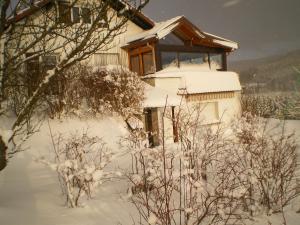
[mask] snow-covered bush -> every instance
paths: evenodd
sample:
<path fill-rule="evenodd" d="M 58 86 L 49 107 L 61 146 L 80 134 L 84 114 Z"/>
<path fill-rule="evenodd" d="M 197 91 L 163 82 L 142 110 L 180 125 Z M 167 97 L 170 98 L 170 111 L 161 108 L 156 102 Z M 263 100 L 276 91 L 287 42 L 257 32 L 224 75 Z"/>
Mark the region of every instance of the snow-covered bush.
<path fill-rule="evenodd" d="M 248 114 L 245 114 L 242 118 L 236 121 L 232 126 L 233 134 L 231 147 L 226 152 L 225 158 L 231 163 L 225 163 L 223 168 L 229 171 L 234 171 L 235 175 L 230 177 L 232 183 L 237 184 L 247 191 L 244 203 L 245 208 L 253 212 L 258 212 L 266 210 L 267 212 L 274 211 L 281 211 L 291 200 L 297 196 L 295 177 L 295 173 L 297 164 L 295 134 L 287 134 L 284 129 L 284 125 L 273 121 L 272 123 L 265 119 Z"/>
<path fill-rule="evenodd" d="M 211 130 L 210 128 L 198 126 L 196 123 L 185 123 L 179 125 L 181 143 L 172 145 L 164 145 L 154 148 L 148 148 L 146 139 L 135 137 L 144 137 L 141 135 L 133 135 L 129 147 L 132 151 L 132 170 L 127 173 L 129 180 L 132 185 L 130 200 L 136 207 L 140 215 L 143 220 L 138 222 L 141 224 L 159 224 L 163 225 L 180 224 L 233 224 L 241 222 L 247 215 L 239 208 L 246 191 L 237 187 L 227 179 L 228 174 L 219 164 L 222 157 L 228 146 L 224 140 L 222 129 Z"/>
<path fill-rule="evenodd" d="M 70 69 L 64 72 L 63 77 L 59 82 L 60 86 L 58 95 L 49 95 L 46 97 L 49 107 L 50 115 L 58 116 L 63 113 L 68 114 L 84 115 L 89 114 L 109 114 L 115 112 L 127 119 L 132 115 L 139 113 L 144 94 L 142 82 L 136 73 L 131 72 L 125 68 L 120 66 L 102 67 L 96 69 L 83 64 L 77 64 Z"/>
<path fill-rule="evenodd" d="M 69 207 L 78 207 L 83 196 L 86 196 L 89 200 L 95 191 L 95 188 L 107 179 L 109 179 L 111 174 L 110 172 L 104 171 L 105 167 L 109 164 L 114 154 L 106 147 L 104 142 L 100 138 L 88 136 L 87 132 L 83 132 L 81 135 L 77 134 L 70 135 L 72 137 L 65 139 L 61 134 L 56 140 L 52 136 L 53 148 L 55 155 L 55 160 L 51 161 L 43 160 L 44 163 L 48 165 L 58 173 L 58 176 L 63 195 L 66 197 L 66 201 Z"/>
<path fill-rule="evenodd" d="M 140 79 L 137 74 L 130 71 L 124 68 L 119 66 L 114 68 L 99 68 L 93 73 L 87 74 L 87 76 L 82 76 L 81 80 L 86 88 L 87 94 L 86 98 L 88 106 L 97 113 L 104 111 L 112 112 L 117 112 L 126 119 L 135 114 L 139 113 L 141 107 L 141 103 L 144 97 L 144 88 Z"/>
<path fill-rule="evenodd" d="M 162 146 L 150 149 L 147 144 L 146 136 L 134 134 L 130 136 L 128 146 L 131 150 L 132 158 L 131 170 L 126 173 L 132 186 L 130 200 L 137 208 L 142 220 L 140 224 L 236 224 L 250 218 L 254 213 L 280 211 L 297 195 L 295 180 L 296 156 L 296 147 L 294 134 L 286 134 L 283 128 L 279 126 L 268 126 L 267 120 L 248 114 L 234 122 L 231 126 L 222 125 L 211 127 L 201 125 L 201 112 L 196 115 L 178 119 L 179 138 L 180 142 L 176 144 L 167 144 L 162 140 Z"/>

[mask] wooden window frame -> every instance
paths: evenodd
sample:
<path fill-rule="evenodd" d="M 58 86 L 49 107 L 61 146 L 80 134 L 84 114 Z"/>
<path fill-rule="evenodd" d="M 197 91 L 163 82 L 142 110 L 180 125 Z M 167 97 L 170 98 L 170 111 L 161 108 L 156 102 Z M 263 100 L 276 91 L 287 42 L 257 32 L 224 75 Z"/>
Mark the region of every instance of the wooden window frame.
<path fill-rule="evenodd" d="M 170 45 L 166 45 L 157 43 L 155 47 L 156 49 L 157 61 L 159 61 L 159 63 L 157 63 L 157 71 L 162 70 L 162 52 L 177 52 L 178 62 L 179 68 L 180 66 L 179 56 L 180 52 L 185 53 L 204 53 L 208 55 L 208 59 L 209 67 L 211 67 L 211 59 L 210 54 L 221 54 L 222 62 L 221 69 L 218 70 L 221 71 L 227 71 L 227 53 L 224 49 L 220 48 L 214 48 L 202 46 L 186 46 Z"/>
<path fill-rule="evenodd" d="M 156 65 L 155 49 L 154 46 L 152 44 L 148 44 L 144 46 L 140 46 L 133 49 L 128 50 L 128 54 L 129 66 L 130 70 L 132 70 L 131 57 L 138 56 L 139 60 L 139 76 L 144 76 L 149 74 L 146 74 L 145 73 L 144 69 L 143 54 L 151 52 L 153 60 L 152 59 L 154 69 L 153 73 L 157 72 Z M 152 73 L 148 73 L 150 74 Z"/>

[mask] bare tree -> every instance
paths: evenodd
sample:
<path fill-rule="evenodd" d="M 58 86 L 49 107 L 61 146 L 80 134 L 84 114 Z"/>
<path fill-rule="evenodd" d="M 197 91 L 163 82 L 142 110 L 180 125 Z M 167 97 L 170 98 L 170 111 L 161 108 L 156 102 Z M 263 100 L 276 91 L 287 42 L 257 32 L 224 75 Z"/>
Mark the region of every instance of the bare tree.
<path fill-rule="evenodd" d="M 51 83 L 55 86 L 64 70 L 78 62 L 88 59 L 94 53 L 98 51 L 105 51 L 114 46 L 114 38 L 126 31 L 126 24 L 129 18 L 140 11 L 149 1 L 130 1 L 131 4 L 118 1 L 106 0 L 84 1 L 74 0 L 68 1 L 68 5 L 58 0 L 47 0 L 33 1 L 19 0 L 14 8 L 9 11 L 11 0 L 3 0 L 0 4 L 1 9 L 0 24 L 1 61 L 0 72 L 0 118 L 4 119 L 10 108 L 9 101 L 13 93 L 18 92 L 18 105 L 15 118 L 8 129 L 12 131 L 9 136 L 0 135 L 1 142 L 5 143 L 0 147 L 1 157 L 4 156 L 1 168 L 5 167 L 6 159 L 20 150 L 18 142 L 27 138 L 34 131 L 32 119 L 43 94 L 48 93 Z M 43 56 L 43 66 L 36 65 Z M 31 71 L 25 70 L 30 65 Z M 52 63 L 55 57 L 56 62 Z"/>

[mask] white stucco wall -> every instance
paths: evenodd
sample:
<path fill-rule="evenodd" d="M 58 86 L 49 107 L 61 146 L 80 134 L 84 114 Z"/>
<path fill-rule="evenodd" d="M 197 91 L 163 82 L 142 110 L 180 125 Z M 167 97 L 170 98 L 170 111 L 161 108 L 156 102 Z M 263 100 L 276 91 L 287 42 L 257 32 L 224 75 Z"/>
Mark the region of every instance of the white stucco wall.
<path fill-rule="evenodd" d="M 222 122 L 228 123 L 234 118 L 241 115 L 240 91 L 235 91 L 233 96 L 226 97 L 199 101 L 187 101 L 184 97 L 180 107 L 185 114 L 195 113 L 195 106 L 200 104 L 202 121 L 203 124 L 216 124 Z M 152 78 L 144 79 L 145 81 L 154 86 L 172 93 L 177 94 L 182 81 L 180 77 L 156 77 Z M 215 103 L 216 107 L 214 108 L 211 104 L 209 105 L 206 103 Z"/>

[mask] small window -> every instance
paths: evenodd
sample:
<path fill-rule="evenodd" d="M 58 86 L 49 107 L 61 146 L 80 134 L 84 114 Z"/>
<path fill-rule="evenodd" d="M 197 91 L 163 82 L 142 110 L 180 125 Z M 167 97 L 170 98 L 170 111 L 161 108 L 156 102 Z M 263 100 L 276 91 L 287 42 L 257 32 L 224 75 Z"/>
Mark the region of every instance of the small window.
<path fill-rule="evenodd" d="M 80 23 L 80 12 L 78 7 L 73 7 L 72 10 L 73 19 L 73 23 Z"/>
<path fill-rule="evenodd" d="M 142 53 L 143 61 L 144 71 L 144 75 L 151 74 L 155 72 L 155 70 L 153 60 L 153 56 L 152 52 Z"/>
<path fill-rule="evenodd" d="M 61 23 L 70 24 L 72 23 L 71 16 L 71 9 L 69 5 L 65 4 L 59 4 L 59 22 Z"/>
<path fill-rule="evenodd" d="M 82 8 L 81 11 L 82 15 L 83 23 L 89 23 L 90 25 L 91 21 L 91 12 L 89 8 Z"/>
<path fill-rule="evenodd" d="M 136 56 L 132 56 L 130 57 L 131 65 L 131 71 L 135 72 L 139 75 L 141 75 L 140 67 L 139 62 L 139 55 L 134 55 Z"/>

